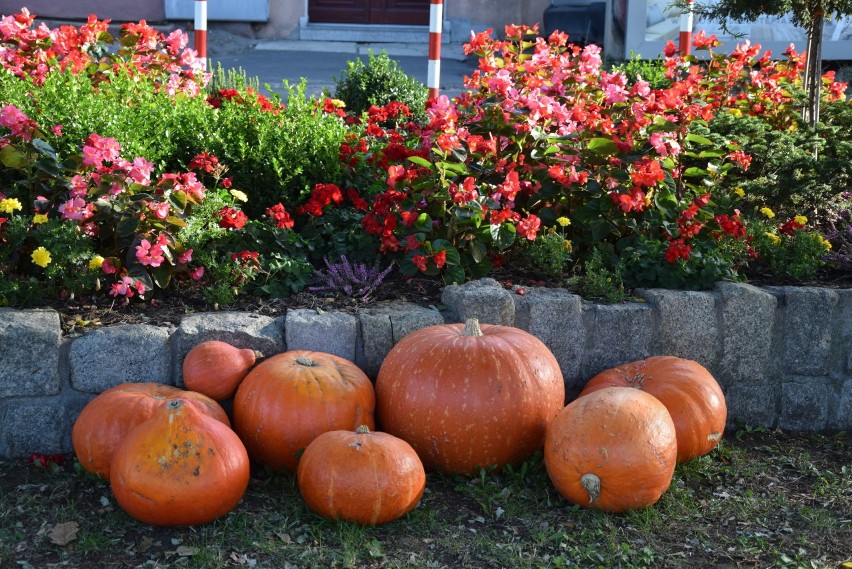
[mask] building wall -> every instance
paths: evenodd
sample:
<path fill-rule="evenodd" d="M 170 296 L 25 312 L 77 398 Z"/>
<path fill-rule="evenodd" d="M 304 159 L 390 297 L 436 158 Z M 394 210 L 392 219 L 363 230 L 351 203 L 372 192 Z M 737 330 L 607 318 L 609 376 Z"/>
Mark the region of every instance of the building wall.
<path fill-rule="evenodd" d="M 86 20 L 90 14 L 95 14 L 99 20 L 110 19 L 123 22 L 145 20 L 149 22 L 162 22 L 165 17 L 163 0 L 5 0 L 0 0 L 0 14 L 7 15 L 20 12 L 22 7 L 26 6 L 30 13 L 45 19 L 78 20 Z"/>

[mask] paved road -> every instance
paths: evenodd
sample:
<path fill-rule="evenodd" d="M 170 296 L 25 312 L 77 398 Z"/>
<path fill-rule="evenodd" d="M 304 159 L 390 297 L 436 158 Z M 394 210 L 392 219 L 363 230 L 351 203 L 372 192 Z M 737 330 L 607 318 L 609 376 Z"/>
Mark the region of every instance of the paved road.
<path fill-rule="evenodd" d="M 305 50 L 296 49 L 297 46 L 290 45 L 285 49 L 256 48 L 242 53 L 214 56 L 210 58 L 214 68 L 218 62 L 224 68 L 243 68 L 249 77 L 259 77 L 261 87 L 268 83 L 272 90 L 284 95 L 283 79 L 295 84 L 302 78 L 307 78 L 307 93 L 319 95 L 326 88 L 333 94 L 335 87 L 334 77 L 341 78 L 347 67 L 347 61 L 353 61 L 358 58 L 365 62 L 369 59 L 365 48 L 359 47 L 349 51 L 340 52 Z M 476 68 L 475 56 L 462 61 L 455 56 L 450 58 L 442 58 L 440 76 L 441 92 L 452 97 L 463 90 L 463 78 Z M 427 55 L 412 55 L 413 50 L 398 49 L 398 53 L 410 53 L 406 55 L 395 55 L 392 46 L 387 51 L 388 55 L 399 63 L 401 69 L 425 84 L 427 79 Z M 381 48 L 377 48 L 372 50 L 377 55 Z"/>

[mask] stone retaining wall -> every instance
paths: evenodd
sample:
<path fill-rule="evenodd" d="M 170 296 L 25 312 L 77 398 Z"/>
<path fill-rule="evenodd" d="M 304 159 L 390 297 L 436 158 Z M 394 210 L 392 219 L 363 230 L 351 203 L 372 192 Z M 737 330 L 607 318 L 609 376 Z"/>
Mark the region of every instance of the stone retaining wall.
<path fill-rule="evenodd" d="M 794 431 L 851 429 L 852 420 L 852 290 L 803 287 L 756 287 L 745 284 L 721 283 L 711 292 L 689 292 L 652 289 L 636 292 L 643 301 L 612 305 L 591 304 L 563 289 L 529 288 L 524 296 L 505 289 L 490 278 L 444 288 L 442 311 L 402 302 L 366 308 L 355 314 L 298 309 L 276 318 L 237 312 L 221 312 L 187 315 L 177 327 L 126 325 L 96 329 L 75 337 L 63 337 L 56 311 L 0 309 L 0 458 L 23 456 L 33 453 L 70 453 L 70 429 L 83 406 L 102 390 L 127 381 L 150 381 L 182 386 L 181 362 L 192 345 L 215 339 L 258 350 L 269 356 L 292 348 L 330 352 L 352 360 L 373 378 L 391 347 L 409 332 L 429 325 L 460 321 L 475 315 L 481 322 L 517 326 L 537 336 L 555 353 L 564 374 L 569 401 L 590 377 L 608 367 L 658 354 L 674 355 L 698 360 L 716 376 L 727 396 L 730 426 L 745 425 Z"/>

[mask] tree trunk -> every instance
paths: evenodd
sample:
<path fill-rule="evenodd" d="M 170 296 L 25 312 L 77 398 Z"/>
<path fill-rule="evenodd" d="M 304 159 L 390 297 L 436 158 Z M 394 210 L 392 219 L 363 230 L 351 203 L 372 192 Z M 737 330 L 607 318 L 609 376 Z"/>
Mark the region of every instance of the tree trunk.
<path fill-rule="evenodd" d="M 814 129 L 819 120 L 821 88 L 821 51 L 824 21 L 824 16 L 821 11 L 814 14 L 807 31 L 808 38 L 804 84 L 808 99 L 807 104 L 803 110 L 803 120 Z"/>

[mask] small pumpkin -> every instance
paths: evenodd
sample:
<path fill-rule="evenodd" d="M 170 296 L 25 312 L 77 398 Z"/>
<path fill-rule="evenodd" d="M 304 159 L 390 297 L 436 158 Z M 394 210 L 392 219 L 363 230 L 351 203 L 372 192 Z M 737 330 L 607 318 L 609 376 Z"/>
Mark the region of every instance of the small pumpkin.
<path fill-rule="evenodd" d="M 231 511 L 239 502 L 247 489 L 250 473 L 249 457 L 239 437 L 227 426 L 198 411 L 195 406 L 186 404 L 186 400 L 172 399 L 163 407 L 157 409 L 151 418 L 135 428 L 116 451 L 110 469 L 110 483 L 117 502 L 129 515 L 144 523 L 160 526 L 183 526 L 209 523 Z"/>
<path fill-rule="evenodd" d="M 403 516 L 415 508 L 425 490 L 425 470 L 415 451 L 407 442 L 386 433 L 371 432 L 367 426 L 361 426 L 355 431 L 332 431 L 321 434 L 308 445 L 299 462 L 297 473 L 299 489 L 309 509 L 327 518 L 347 520 L 366 525 L 379 525 Z"/>
<path fill-rule="evenodd" d="M 179 398 L 184 400 L 186 404 L 230 427 L 230 422 L 225 411 L 217 402 L 203 394 L 153 382 L 121 384 L 106 390 L 90 401 L 84 408 L 74 424 L 71 435 L 72 445 L 79 462 L 84 469 L 108 480 L 111 461 L 116 448 L 134 428 L 151 417 L 155 411 L 165 406 L 169 401 Z"/>
<path fill-rule="evenodd" d="M 252 459 L 276 470 L 296 471 L 299 453 L 318 435 L 330 430 L 353 430 L 363 424 L 374 429 L 375 394 L 372 383 L 360 368 L 350 361 L 332 354 L 300 350 L 292 350 L 271 357 L 257 365 L 246 377 L 238 388 L 234 398 L 233 413 L 235 429 L 245 444 Z"/>
<path fill-rule="evenodd" d="M 223 401 L 233 396 L 239 384 L 245 377 L 258 359 L 263 357 L 261 353 L 255 350 L 238 348 L 225 342 L 214 340 L 200 343 L 192 347 L 183 361 L 182 368 L 183 380 L 186 388 L 206 395 L 217 401 Z"/>
<path fill-rule="evenodd" d="M 417 452 L 427 469 L 462 474 L 473 474 L 483 467 L 520 463 L 542 448 L 547 427 L 564 404 L 565 390 L 563 378 L 556 358 L 542 342 L 531 334 L 514 327 L 481 324 L 475 319 L 470 319 L 464 324 L 451 324 L 426 327 L 407 335 L 391 349 L 381 365 L 376 382 L 378 417 L 384 431 L 409 442 Z"/>
<path fill-rule="evenodd" d="M 660 400 L 670 413 L 676 427 L 678 443 L 678 462 L 684 462 L 708 453 L 717 446 L 723 435 L 727 416 L 725 397 L 718 383 L 708 370 L 699 363 L 688 359 L 671 356 L 655 356 L 645 359 L 625 364 L 599 373 L 586 384 L 580 396 L 605 387 L 615 386 L 632 387 L 648 393 Z"/>
<path fill-rule="evenodd" d="M 618 513 L 655 504 L 670 485 L 676 464 L 677 442 L 674 424 L 666 408 L 654 397 L 641 391 L 620 387 L 609 387 L 576 399 L 559 412 L 548 430 L 544 448 L 544 461 L 549 477 L 559 493 L 570 502 L 586 507 Z"/>

